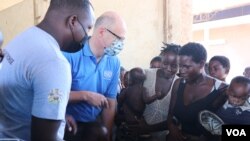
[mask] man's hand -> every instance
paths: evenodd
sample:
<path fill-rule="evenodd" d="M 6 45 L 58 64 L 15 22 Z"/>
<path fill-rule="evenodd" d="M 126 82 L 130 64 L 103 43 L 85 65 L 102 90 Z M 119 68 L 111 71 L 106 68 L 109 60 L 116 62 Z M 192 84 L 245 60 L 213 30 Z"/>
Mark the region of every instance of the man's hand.
<path fill-rule="evenodd" d="M 73 103 L 74 102 L 83 102 L 83 101 L 88 103 L 93 106 L 95 106 L 101 108 L 108 108 L 110 106 L 106 97 L 101 94 L 95 92 L 87 91 L 71 91 L 70 93 L 70 97 L 69 102 Z"/>
<path fill-rule="evenodd" d="M 107 126 L 108 131 L 109 141 L 111 141 L 112 137 L 112 131 L 113 123 L 115 115 L 116 103 L 116 99 L 107 98 L 109 105 L 109 107 L 107 108 L 103 108 L 101 115 L 101 118 L 103 123 L 106 128 Z"/>
<path fill-rule="evenodd" d="M 77 125 L 74 119 L 71 115 L 66 115 L 65 120 L 66 118 L 66 130 L 68 130 L 68 131 L 73 133 L 75 135 L 77 132 Z"/>
<path fill-rule="evenodd" d="M 101 108 L 107 108 L 109 107 L 109 103 L 106 97 L 98 93 L 94 92 L 88 92 L 87 96 L 86 97 L 86 102 L 94 106 Z"/>

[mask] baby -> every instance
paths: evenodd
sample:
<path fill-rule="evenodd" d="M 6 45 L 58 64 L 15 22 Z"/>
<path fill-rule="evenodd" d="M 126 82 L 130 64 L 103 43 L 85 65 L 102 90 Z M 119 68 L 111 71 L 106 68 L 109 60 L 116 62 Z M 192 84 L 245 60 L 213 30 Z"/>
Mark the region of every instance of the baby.
<path fill-rule="evenodd" d="M 250 91 L 250 79 L 247 78 L 242 76 L 238 76 L 234 78 L 233 78 L 228 88 L 226 94 L 227 92 L 228 99 L 224 105 L 218 110 L 216 114 L 223 120 L 225 124 L 250 124 L 250 105 L 249 101 Z"/>
<path fill-rule="evenodd" d="M 157 95 L 154 95 L 150 97 L 147 93 L 148 93 L 146 89 L 143 85 L 143 83 L 146 78 L 146 77 L 142 69 L 138 67 L 131 69 L 128 74 L 128 87 L 122 90 L 122 91 L 118 99 L 118 104 L 119 104 L 121 108 L 118 113 L 118 116 L 120 120 L 125 122 L 128 124 L 133 124 L 137 123 L 142 120 L 143 120 L 143 114 L 146 104 L 152 102 L 157 99 Z"/>

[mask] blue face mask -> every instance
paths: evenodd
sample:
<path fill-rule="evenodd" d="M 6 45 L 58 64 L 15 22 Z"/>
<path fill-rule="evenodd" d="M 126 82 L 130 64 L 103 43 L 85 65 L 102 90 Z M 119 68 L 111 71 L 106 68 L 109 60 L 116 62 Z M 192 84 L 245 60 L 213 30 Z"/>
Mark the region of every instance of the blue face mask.
<path fill-rule="evenodd" d="M 104 51 L 105 54 L 109 56 L 114 56 L 120 53 L 122 50 L 124 46 L 124 45 L 123 41 L 117 39 L 113 41 L 110 46 L 105 48 Z"/>

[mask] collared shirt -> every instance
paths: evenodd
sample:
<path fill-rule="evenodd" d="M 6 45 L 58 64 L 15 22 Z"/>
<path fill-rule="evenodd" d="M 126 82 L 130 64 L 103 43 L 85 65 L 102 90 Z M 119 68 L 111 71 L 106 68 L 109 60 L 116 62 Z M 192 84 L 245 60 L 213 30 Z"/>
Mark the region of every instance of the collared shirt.
<path fill-rule="evenodd" d="M 230 104 L 229 103 L 227 100 L 226 102 L 223 106 L 224 109 L 231 108 L 238 108 L 242 110 L 240 111 L 250 111 L 250 105 L 248 101 L 245 102 L 242 106 L 238 106 L 236 107 Z"/>
<path fill-rule="evenodd" d="M 232 105 L 228 103 L 228 101 L 222 106 L 224 107 L 219 108 L 217 112 L 215 113 L 227 124 L 242 124 L 249 125 L 250 123 L 250 112 L 249 103 L 247 102 L 242 106 L 232 106 Z"/>
<path fill-rule="evenodd" d="M 120 63 L 119 59 L 115 56 L 110 56 L 104 55 L 101 60 L 97 64 L 97 59 L 93 54 L 91 50 L 88 42 L 86 42 L 83 49 L 75 53 L 64 53 L 65 57 L 67 58 L 71 65 L 72 75 L 72 84 L 71 91 L 90 91 L 99 93 L 105 96 L 105 97 L 115 99 L 117 94 L 117 90 L 118 80 L 120 72 Z M 73 116 L 77 121 L 86 122 L 95 121 L 97 116 L 98 116 L 102 109 L 95 107 L 91 105 L 86 102 L 81 102 L 77 103 L 69 103 L 67 109 L 67 113 Z"/>

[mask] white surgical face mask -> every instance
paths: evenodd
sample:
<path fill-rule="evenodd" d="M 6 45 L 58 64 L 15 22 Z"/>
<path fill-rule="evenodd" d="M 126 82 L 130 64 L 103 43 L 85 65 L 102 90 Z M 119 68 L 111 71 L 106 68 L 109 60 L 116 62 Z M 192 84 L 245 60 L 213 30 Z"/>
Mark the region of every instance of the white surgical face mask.
<path fill-rule="evenodd" d="M 114 56 L 120 53 L 124 46 L 124 45 L 123 41 L 117 39 L 113 41 L 109 47 L 107 47 L 104 49 L 104 53 L 109 56 Z"/>

